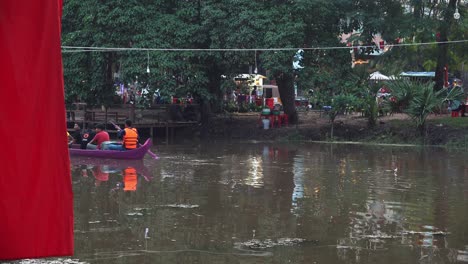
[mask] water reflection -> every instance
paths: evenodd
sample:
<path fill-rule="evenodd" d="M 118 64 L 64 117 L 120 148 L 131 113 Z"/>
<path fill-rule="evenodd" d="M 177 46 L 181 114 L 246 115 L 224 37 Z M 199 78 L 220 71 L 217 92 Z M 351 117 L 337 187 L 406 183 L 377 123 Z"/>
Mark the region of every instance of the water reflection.
<path fill-rule="evenodd" d="M 245 181 L 245 184 L 254 187 L 261 187 L 264 185 L 263 178 L 263 164 L 262 166 L 263 161 L 262 157 L 258 157 L 254 156 L 248 160 L 249 171 L 248 176 Z"/>
<path fill-rule="evenodd" d="M 92 159 L 73 163 L 73 185 L 75 197 L 76 258 L 90 263 L 330 263 L 451 263 L 468 262 L 468 164 L 462 155 L 438 149 L 428 149 L 322 144 L 295 144 L 233 143 L 226 142 L 214 145 L 162 146 L 157 150 L 161 157 L 157 162 L 148 160 L 139 164 L 97 164 Z"/>
<path fill-rule="evenodd" d="M 153 177 L 147 166 L 145 165 L 143 160 L 123 160 L 105 159 L 101 159 L 82 157 L 71 157 L 72 170 L 82 169 L 82 173 L 87 174 L 87 170 L 91 170 L 94 176 L 96 176 L 102 180 L 107 181 L 109 174 L 127 173 L 132 175 L 136 173 L 141 175 L 146 181 L 150 181 Z M 132 168 L 134 169 L 128 172 L 123 171 L 128 168 Z"/>
<path fill-rule="evenodd" d="M 132 200 L 137 197 L 128 196 L 136 192 L 140 189 L 144 189 L 144 182 L 148 183 L 153 177 L 149 169 L 145 166 L 143 161 L 124 161 L 100 159 L 82 158 L 77 158 L 73 157 L 71 160 L 72 168 L 73 190 L 78 207 L 75 212 L 75 232 L 79 238 L 81 233 L 87 236 L 94 234 L 103 234 L 110 235 L 116 233 L 129 231 L 127 225 L 128 221 L 123 214 L 131 214 L 133 210 L 126 210 L 128 200 Z"/>

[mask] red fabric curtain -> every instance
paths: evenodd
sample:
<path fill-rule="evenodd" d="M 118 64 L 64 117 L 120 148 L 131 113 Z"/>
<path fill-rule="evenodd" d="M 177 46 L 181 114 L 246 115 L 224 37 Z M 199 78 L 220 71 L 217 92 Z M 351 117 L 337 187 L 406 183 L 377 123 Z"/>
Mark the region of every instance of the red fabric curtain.
<path fill-rule="evenodd" d="M 73 205 L 70 170 L 70 164 L 67 145 L 63 82 L 60 41 L 60 28 L 62 4 L 60 0 L 0 0 L 0 89 L 1 93 L 0 114 L 0 136 L 1 140 L 0 175 L 0 259 L 13 259 L 73 255 Z"/>

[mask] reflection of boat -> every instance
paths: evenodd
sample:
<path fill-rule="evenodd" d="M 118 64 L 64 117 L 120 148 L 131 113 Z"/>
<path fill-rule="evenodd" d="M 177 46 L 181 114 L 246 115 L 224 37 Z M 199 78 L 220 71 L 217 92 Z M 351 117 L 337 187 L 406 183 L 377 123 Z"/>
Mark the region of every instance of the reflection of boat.
<path fill-rule="evenodd" d="M 135 168 L 136 172 L 140 174 L 148 181 L 149 181 L 153 178 L 152 174 L 149 170 L 144 164 L 143 160 L 126 160 L 104 159 L 98 159 L 86 157 L 74 157 L 74 156 L 70 158 L 72 166 L 84 165 L 88 165 L 99 166 L 101 170 L 105 173 L 114 173 L 118 171 L 122 171 L 130 167 Z"/>
<path fill-rule="evenodd" d="M 70 156 L 84 156 L 98 158 L 116 159 L 135 160 L 141 160 L 149 150 L 151 144 L 151 140 L 147 139 L 143 145 L 138 148 L 131 150 L 120 151 L 118 150 L 96 150 L 80 149 L 76 145 L 69 149 Z"/>

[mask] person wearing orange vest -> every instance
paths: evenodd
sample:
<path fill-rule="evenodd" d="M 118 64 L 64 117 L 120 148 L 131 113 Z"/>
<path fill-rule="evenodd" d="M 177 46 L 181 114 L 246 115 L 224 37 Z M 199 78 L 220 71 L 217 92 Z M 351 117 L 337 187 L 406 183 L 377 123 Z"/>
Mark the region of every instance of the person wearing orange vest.
<path fill-rule="evenodd" d="M 129 150 L 134 149 L 138 147 L 139 137 L 137 129 L 132 127 L 132 121 L 130 120 L 126 120 L 125 123 L 125 128 L 123 129 L 122 130 L 119 126 L 115 125 L 115 127 L 118 131 L 117 134 L 118 138 L 122 140 L 122 144 L 117 144 L 114 142 L 108 142 L 111 144 L 105 144 L 105 149 L 114 150 Z"/>
<path fill-rule="evenodd" d="M 139 136 L 137 130 L 137 129 L 132 127 L 132 121 L 130 120 L 126 120 L 125 123 L 125 127 L 124 129 L 119 131 L 118 135 L 122 140 L 123 148 L 127 150 L 132 149 L 134 149 L 138 147 Z"/>

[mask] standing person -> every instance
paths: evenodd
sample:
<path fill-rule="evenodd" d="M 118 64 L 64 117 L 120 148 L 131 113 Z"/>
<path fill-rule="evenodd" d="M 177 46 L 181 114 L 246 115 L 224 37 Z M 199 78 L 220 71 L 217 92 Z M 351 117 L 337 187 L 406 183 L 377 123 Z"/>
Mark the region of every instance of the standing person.
<path fill-rule="evenodd" d="M 465 114 L 465 104 L 460 100 L 453 100 L 450 105 L 451 112 L 452 111 L 457 112 L 457 111 L 459 112 L 461 117 L 466 117 Z"/>
<path fill-rule="evenodd" d="M 97 124 L 95 128 L 96 134 L 92 140 L 87 144 L 87 149 L 101 149 L 101 144 L 106 141 L 109 141 L 110 139 L 109 134 L 104 130 L 105 128 L 106 127 L 102 124 Z"/>
<path fill-rule="evenodd" d="M 129 150 L 134 149 L 138 147 L 139 137 L 137 129 L 132 126 L 132 121 L 130 120 L 126 120 L 125 123 L 125 127 L 126 128 L 122 129 L 117 125 L 114 126 L 118 130 L 117 134 L 118 138 L 122 140 L 121 144 L 113 142 L 105 143 L 105 145 L 104 149 L 115 150 Z"/>
<path fill-rule="evenodd" d="M 253 86 L 253 90 L 252 90 L 250 99 L 250 103 L 254 103 L 256 102 L 257 94 L 257 86 Z"/>
<path fill-rule="evenodd" d="M 186 98 L 187 105 L 188 104 L 192 104 L 193 100 L 193 98 L 190 92 L 188 92 Z"/>
<path fill-rule="evenodd" d="M 257 96 L 257 86 L 253 86 L 253 89 L 251 93 L 252 96 Z"/>

